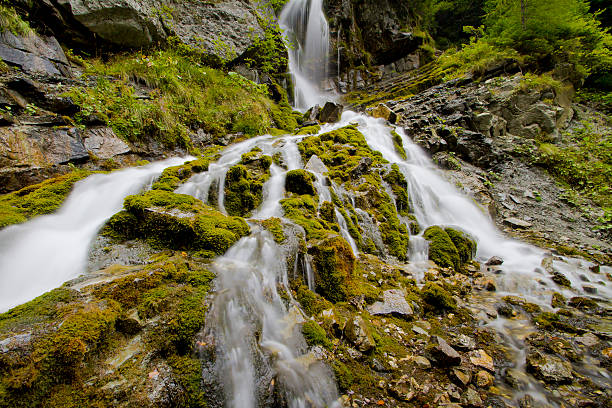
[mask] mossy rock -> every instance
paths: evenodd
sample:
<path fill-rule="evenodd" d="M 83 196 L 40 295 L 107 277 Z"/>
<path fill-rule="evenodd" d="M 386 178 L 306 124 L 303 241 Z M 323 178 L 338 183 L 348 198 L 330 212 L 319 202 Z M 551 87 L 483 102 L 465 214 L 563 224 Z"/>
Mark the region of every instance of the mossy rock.
<path fill-rule="evenodd" d="M 383 179 L 390 185 L 395 197 L 396 207 L 398 214 L 405 216 L 409 215 L 411 210 L 407 190 L 408 184 L 404 176 L 401 172 L 397 164 L 393 164 L 390 171 Z"/>
<path fill-rule="evenodd" d="M 331 308 L 332 304 L 321 296 L 308 289 L 308 287 L 304 285 L 300 285 L 297 290 L 296 297 L 297 301 L 301 304 L 302 308 L 307 315 L 312 316 L 317 316 L 323 311 Z"/>
<path fill-rule="evenodd" d="M 355 258 L 349 244 L 341 236 L 332 236 L 321 241 L 310 247 L 308 251 L 313 259 L 313 267 L 315 274 L 315 281 L 317 292 L 333 303 L 347 300 L 348 286 L 353 277 L 355 266 Z"/>
<path fill-rule="evenodd" d="M 461 231 L 451 228 L 445 228 L 445 231 L 448 235 L 452 241 L 456 248 L 459 255 L 460 260 L 460 264 L 463 265 L 471 260 L 475 257 L 477 249 L 476 241 L 467 234 Z"/>
<path fill-rule="evenodd" d="M 286 240 L 286 236 L 284 232 L 282 222 L 280 218 L 272 217 L 261 222 L 264 228 L 270 232 L 274 238 L 275 242 L 280 244 Z"/>
<path fill-rule="evenodd" d="M 298 169 L 287 172 L 285 183 L 285 187 L 286 191 L 300 195 L 311 195 L 313 196 L 317 194 L 316 188 L 314 186 L 315 176 L 310 172 L 306 170 Z"/>
<path fill-rule="evenodd" d="M 312 126 L 306 126 L 299 129 L 295 132 L 295 135 L 313 135 L 319 133 L 321 129 L 321 125 L 314 125 Z"/>
<path fill-rule="evenodd" d="M 226 216 L 215 210 L 206 206 L 200 201 L 188 195 L 178 194 L 162 190 L 153 190 L 140 195 L 128 196 L 125 200 L 124 205 L 125 211 L 119 213 L 112 217 L 107 224 L 106 231 L 107 235 L 128 239 L 143 238 L 155 246 L 176 249 L 188 249 L 198 251 L 207 251 L 212 255 L 219 255 L 224 253 L 238 240 L 249 233 L 249 227 L 242 218 Z"/>
<path fill-rule="evenodd" d="M 262 203 L 263 197 L 263 185 L 269 177 L 268 169 L 272 161 L 271 157 L 266 170 L 267 172 L 261 175 L 257 175 L 243 164 L 239 164 L 234 166 L 229 169 L 226 175 L 225 186 L 225 209 L 229 215 L 238 216 L 247 216 Z"/>
<path fill-rule="evenodd" d="M 431 307 L 434 311 L 444 311 L 455 310 L 457 306 L 455 301 L 452 296 L 450 292 L 449 292 L 438 284 L 429 282 L 422 288 L 421 292 L 421 296 L 424 302 Z"/>
<path fill-rule="evenodd" d="M 312 320 L 307 320 L 302 326 L 302 333 L 308 345 L 313 346 L 319 345 L 324 347 L 328 349 L 332 349 L 332 344 L 327 335 L 324 329 L 316 322 Z"/>
<path fill-rule="evenodd" d="M 452 240 L 444 229 L 438 226 L 433 226 L 426 229 L 424 233 L 424 238 L 430 242 L 429 247 L 429 259 L 436 263 L 438 266 L 442 267 L 459 269 L 461 263 L 461 259 L 458 251 Z"/>

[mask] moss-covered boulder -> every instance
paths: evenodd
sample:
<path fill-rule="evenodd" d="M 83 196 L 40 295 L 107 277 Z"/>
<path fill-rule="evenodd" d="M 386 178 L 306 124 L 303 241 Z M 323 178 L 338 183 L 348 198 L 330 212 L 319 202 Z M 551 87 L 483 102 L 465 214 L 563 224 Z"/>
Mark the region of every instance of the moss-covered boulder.
<path fill-rule="evenodd" d="M 332 302 L 337 302 L 346 300 L 348 291 L 347 287 L 352 279 L 355 267 L 355 257 L 349 244 L 341 236 L 333 236 L 317 242 L 307 250 L 313 259 L 313 264 L 315 275 L 315 282 L 317 290 L 321 295 Z"/>
<path fill-rule="evenodd" d="M 463 232 L 450 228 L 444 229 L 438 226 L 433 226 L 426 229 L 423 237 L 429 241 L 429 259 L 436 263 L 438 266 L 457 269 L 472 259 L 476 252 L 476 242 Z"/>
<path fill-rule="evenodd" d="M 423 300 L 429 307 L 435 311 L 439 311 L 452 310 L 456 309 L 456 302 L 450 292 L 449 292 L 438 284 L 429 282 L 421 290 L 421 296 Z"/>
<path fill-rule="evenodd" d="M 315 176 L 311 172 L 304 170 L 298 169 L 287 172 L 285 183 L 285 187 L 286 191 L 300 195 L 311 195 L 313 196 L 317 194 L 316 190 L 314 186 Z"/>
<path fill-rule="evenodd" d="M 125 210 L 112 217 L 107 224 L 106 233 L 121 238 L 131 239 L 138 238 L 144 238 L 150 243 L 157 247 L 165 247 L 175 249 L 187 249 L 201 251 L 206 255 L 219 255 L 224 253 L 238 240 L 249 233 L 249 227 L 242 218 L 226 216 L 215 210 L 206 206 L 200 201 L 190 196 L 161 190 L 153 190 L 140 195 L 129 196 L 125 199 L 124 206 Z"/>

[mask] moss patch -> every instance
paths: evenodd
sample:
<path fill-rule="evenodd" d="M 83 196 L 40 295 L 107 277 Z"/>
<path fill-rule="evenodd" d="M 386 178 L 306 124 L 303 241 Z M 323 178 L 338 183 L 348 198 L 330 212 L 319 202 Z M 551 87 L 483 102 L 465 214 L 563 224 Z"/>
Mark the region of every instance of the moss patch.
<path fill-rule="evenodd" d="M 315 271 L 315 280 L 317 291 L 325 298 L 333 302 L 343 301 L 347 299 L 348 285 L 353 277 L 355 265 L 355 258 L 349 245 L 344 239 L 338 236 L 334 236 L 323 240 L 312 246 L 308 252 L 313 256 L 313 267 Z"/>
<path fill-rule="evenodd" d="M 302 326 L 302 332 L 307 343 L 311 346 L 319 345 L 324 347 L 331 350 L 332 344 L 327 335 L 324 329 L 316 322 L 312 320 L 307 320 Z"/>
<path fill-rule="evenodd" d="M 289 171 L 286 176 L 285 187 L 286 191 L 300 195 L 308 195 L 315 196 L 317 192 L 314 186 L 315 176 L 310 171 L 298 169 Z"/>
<path fill-rule="evenodd" d="M 275 242 L 279 243 L 279 244 L 285 241 L 286 237 L 283 230 L 282 222 L 279 218 L 273 217 L 262 221 L 262 225 L 271 233 L 274 238 Z"/>
<path fill-rule="evenodd" d="M 243 155 L 240 163 L 230 168 L 227 173 L 225 181 L 225 208 L 228 214 L 235 216 L 246 216 L 250 215 L 252 211 L 261 205 L 263 198 L 263 185 L 269 179 L 270 175 L 269 169 L 272 163 L 272 159 L 270 156 L 262 155 L 260 149 L 256 149 Z"/>
<path fill-rule="evenodd" d="M 446 290 L 439 285 L 435 283 L 428 283 L 421 289 L 421 296 L 425 303 L 436 311 L 455 310 L 456 308 L 456 303 L 451 294 L 451 293 Z"/>
<path fill-rule="evenodd" d="M 433 226 L 426 229 L 424 233 L 424 238 L 430 242 L 429 249 L 429 259 L 431 260 L 441 267 L 453 268 L 458 269 L 460 265 L 460 256 L 453 242 L 445 230 L 437 226 Z"/>

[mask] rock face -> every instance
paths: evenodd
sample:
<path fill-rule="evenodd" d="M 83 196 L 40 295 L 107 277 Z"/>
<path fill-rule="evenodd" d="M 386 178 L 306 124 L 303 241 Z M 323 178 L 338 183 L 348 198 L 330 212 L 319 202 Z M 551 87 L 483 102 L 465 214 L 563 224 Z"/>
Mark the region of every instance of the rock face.
<path fill-rule="evenodd" d="M 57 40 L 53 37 L 44 37 L 33 34 L 23 37 L 15 35 L 9 31 L 4 31 L 0 33 L 0 59 L 8 64 L 16 66 L 20 68 L 24 71 L 31 74 L 41 74 L 49 76 L 70 76 L 71 72 L 68 62 L 64 53 Z"/>
<path fill-rule="evenodd" d="M 383 302 L 377 302 L 368 307 L 368 312 L 373 315 L 396 315 L 402 317 L 410 317 L 414 313 L 412 308 L 405 299 L 405 294 L 403 291 L 395 289 L 383 291 Z"/>

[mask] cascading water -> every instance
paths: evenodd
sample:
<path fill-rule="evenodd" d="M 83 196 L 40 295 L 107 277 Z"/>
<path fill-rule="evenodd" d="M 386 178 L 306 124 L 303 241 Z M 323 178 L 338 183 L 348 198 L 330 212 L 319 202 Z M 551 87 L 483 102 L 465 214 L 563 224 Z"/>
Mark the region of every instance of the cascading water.
<path fill-rule="evenodd" d="M 279 25 L 285 31 L 288 41 L 291 45 L 288 50 L 289 54 L 289 67 L 293 76 L 294 88 L 294 104 L 297 109 L 304 110 L 331 99 L 331 95 L 326 95 L 320 90 L 324 81 L 326 80 L 329 62 L 329 27 L 323 11 L 323 0 L 291 0 L 282 11 L 279 20 Z"/>
<path fill-rule="evenodd" d="M 187 159 L 173 158 L 137 168 L 132 168 L 107 174 L 95 174 L 77 183 L 62 207 L 54 214 L 39 217 L 23 224 L 8 227 L 0 231 L 0 312 L 27 301 L 48 291 L 77 276 L 85 270 L 89 246 L 106 220 L 122 208 L 124 198 L 128 195 L 137 193 L 152 182 L 165 168 L 183 163 Z"/>

